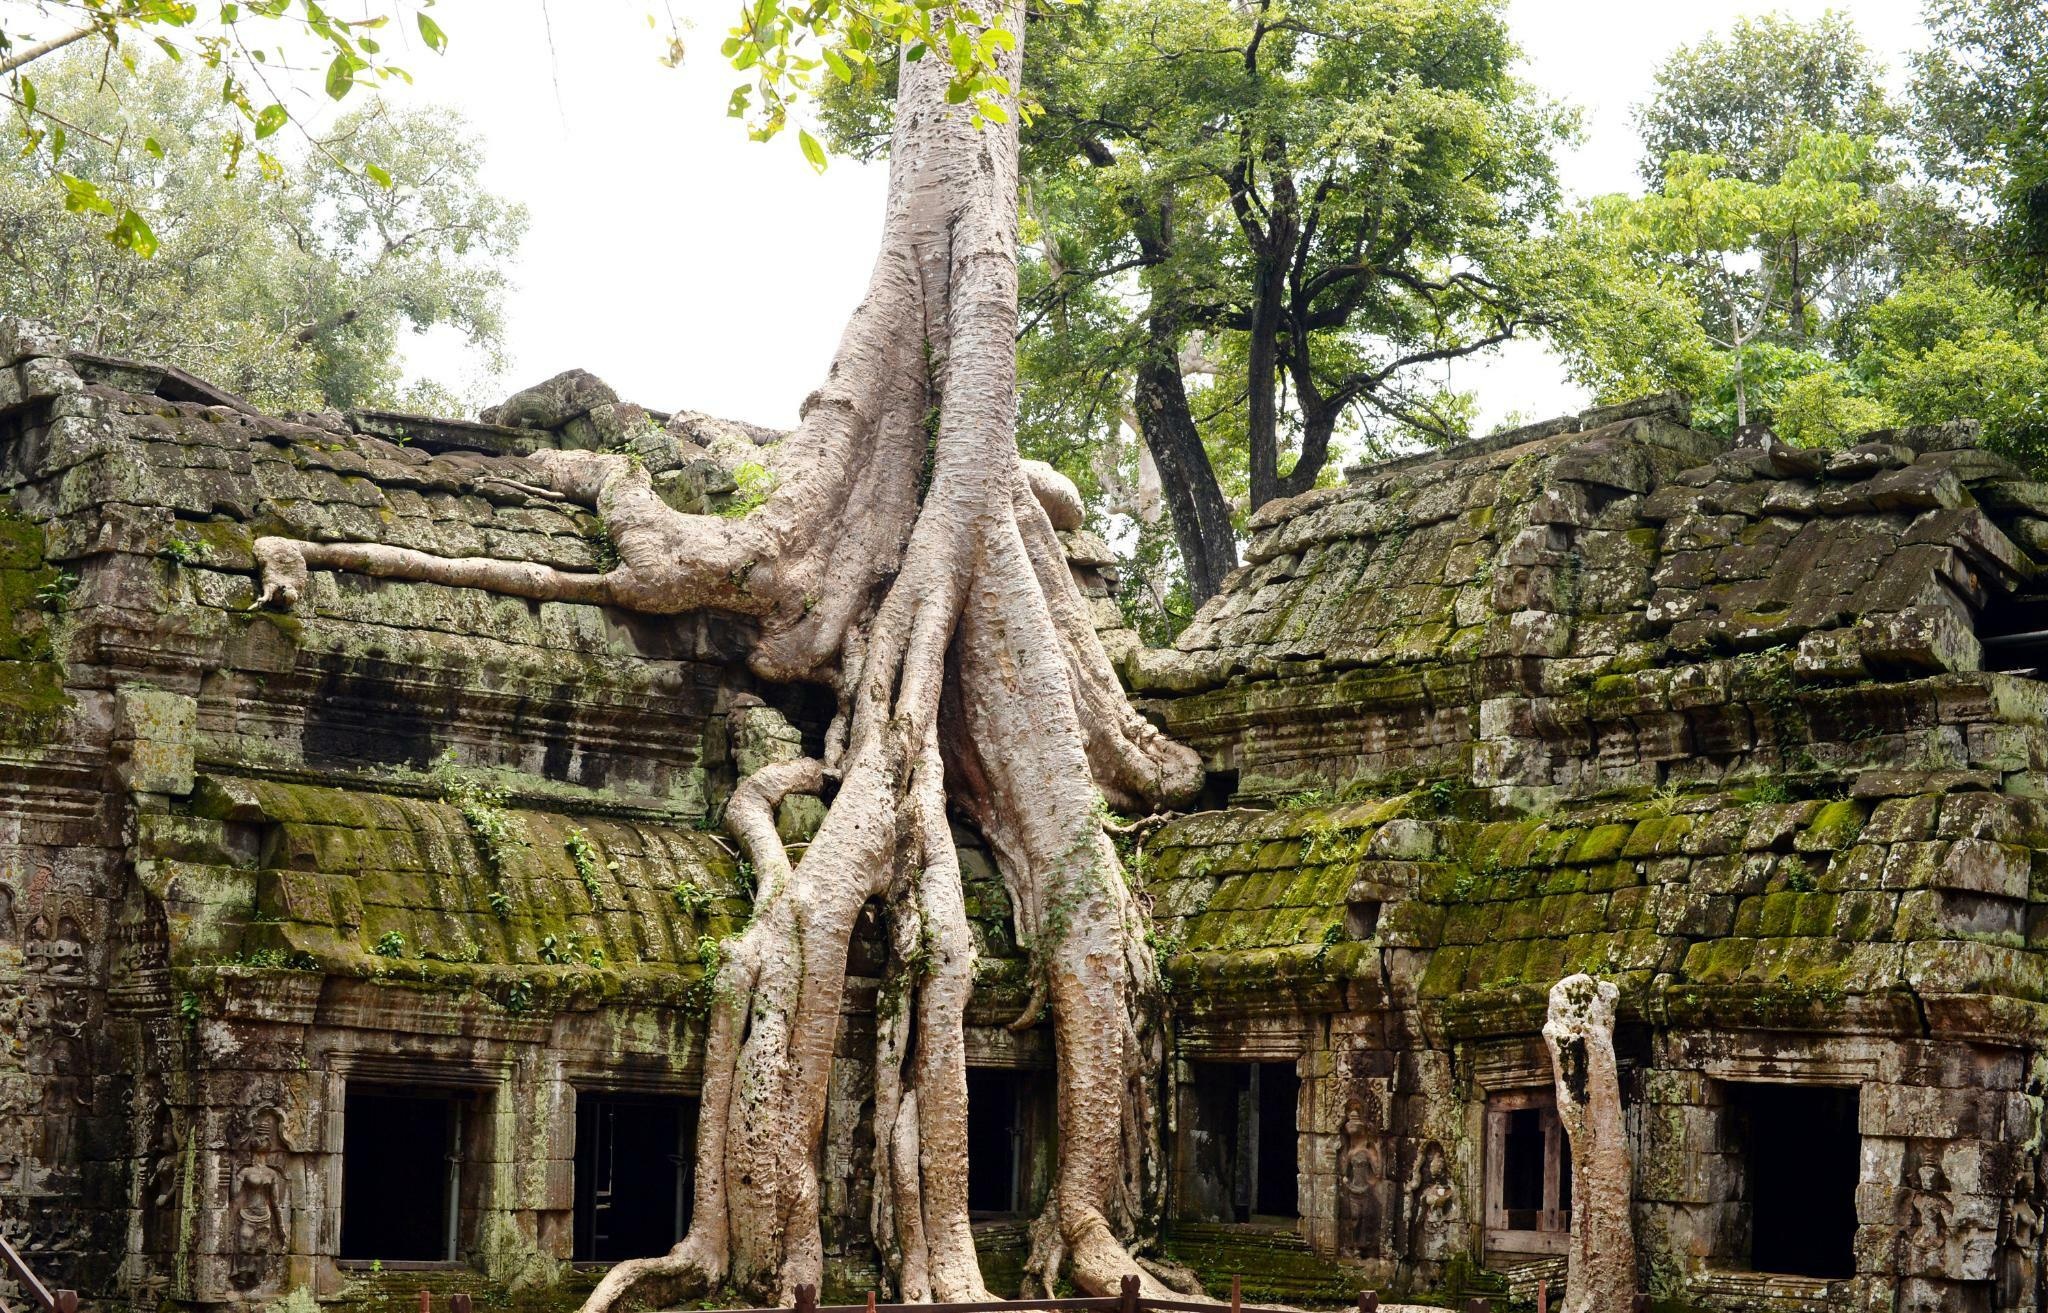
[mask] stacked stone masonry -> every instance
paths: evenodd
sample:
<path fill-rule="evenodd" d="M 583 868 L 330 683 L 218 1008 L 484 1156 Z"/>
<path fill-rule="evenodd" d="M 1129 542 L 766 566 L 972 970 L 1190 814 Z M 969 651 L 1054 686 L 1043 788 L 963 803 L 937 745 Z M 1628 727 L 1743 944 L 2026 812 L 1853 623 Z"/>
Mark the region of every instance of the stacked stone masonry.
<path fill-rule="evenodd" d="M 1343 1301 L 1359 1288 L 1520 1296 L 1560 1265 L 1569 1211 L 1540 1032 L 1549 985 L 1578 970 L 1616 982 L 1642 1284 L 1667 1309 L 2040 1310 L 2048 912 L 2045 647 L 2048 487 L 1976 447 L 1967 426 L 1885 433 L 1833 454 L 1727 442 L 1690 430 L 1682 404 L 1655 398 L 1372 468 L 1253 516 L 1246 563 L 1171 651 L 1145 650 L 1119 624 L 1101 539 L 1068 534 L 1069 557 L 1143 710 L 1206 757 L 1213 809 L 1174 817 L 1133 850 L 1171 982 L 1174 1112 L 1162 1250 L 1256 1296 Z M 661 1134 L 679 1198 L 711 969 L 746 912 L 747 876 L 712 822 L 739 777 L 817 742 L 831 705 L 816 689 L 763 686 L 745 670 L 743 621 L 658 618 L 323 571 L 293 614 L 257 609 L 253 537 L 273 532 L 597 568 L 610 550 L 597 517 L 524 487 L 518 454 L 549 445 L 629 445 L 679 508 L 715 512 L 733 499 L 733 454 L 773 433 L 629 406 L 588 375 L 564 376 L 473 423 L 374 413 L 269 417 L 176 370 L 90 357 L 11 324 L 0 334 L 0 967 L 0 1224 L 49 1276 L 108 1306 L 265 1307 L 297 1287 L 340 1306 L 455 1287 L 540 1308 L 570 1304 L 604 1258 L 591 1137 Z M 990 1282 L 1009 1287 L 1050 1160 L 1047 1031 L 1008 1029 L 1029 993 L 1000 877 L 966 830 L 958 834 L 979 959 L 968 1046 L 989 1132 L 1015 1149 L 978 1222 Z M 877 925 L 858 936 L 829 1114 L 823 1192 L 832 1284 L 850 1293 L 873 1285 L 868 1059 L 884 941 Z M 363 1182 L 408 1135 L 435 1145 L 436 1252 L 406 1266 L 363 1251 Z M 816 824 L 816 800 L 791 799 L 780 818 L 793 846 Z M 429 1093 L 437 1123 L 402 1120 Z"/>

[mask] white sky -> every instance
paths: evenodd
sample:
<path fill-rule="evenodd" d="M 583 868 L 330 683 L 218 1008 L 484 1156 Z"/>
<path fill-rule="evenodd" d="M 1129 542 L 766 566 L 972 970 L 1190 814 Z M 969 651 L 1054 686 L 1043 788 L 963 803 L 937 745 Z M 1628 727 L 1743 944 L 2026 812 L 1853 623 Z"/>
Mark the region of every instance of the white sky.
<path fill-rule="evenodd" d="M 823 375 L 840 327 L 864 284 L 882 219 L 883 168 L 836 159 L 822 177 L 805 165 L 792 139 L 755 145 L 723 110 L 735 76 L 716 53 L 735 0 L 489 0 L 440 0 L 434 12 L 451 39 L 445 57 L 415 50 L 407 59 L 418 86 L 389 93 L 457 104 L 485 137 L 487 185 L 529 207 L 533 226 L 515 267 L 507 318 L 511 362 L 501 392 L 576 366 L 592 370 L 630 398 L 658 408 L 686 407 L 778 426 L 793 424 L 799 402 Z M 1774 10 L 1808 19 L 1830 6 L 1812 0 L 1509 0 L 1510 27 L 1527 54 L 1526 75 L 1540 87 L 1587 110 L 1585 144 L 1562 164 L 1568 189 L 1580 195 L 1635 187 L 1636 141 L 1628 110 L 1648 93 L 1651 69 L 1676 44 L 1696 39 L 1744 14 Z M 1480 392 L 1482 430 L 1512 411 L 1540 419 L 1581 404 L 1539 346 L 1517 344 L 1489 361 L 1458 365 L 1452 381 Z M 1919 37 L 1917 0 L 1836 0 L 1896 72 Z M 429 337 L 411 350 L 412 366 L 460 389 L 466 384 L 459 341 Z M 678 71 L 657 64 L 662 42 L 647 17 L 674 8 L 691 53 Z"/>

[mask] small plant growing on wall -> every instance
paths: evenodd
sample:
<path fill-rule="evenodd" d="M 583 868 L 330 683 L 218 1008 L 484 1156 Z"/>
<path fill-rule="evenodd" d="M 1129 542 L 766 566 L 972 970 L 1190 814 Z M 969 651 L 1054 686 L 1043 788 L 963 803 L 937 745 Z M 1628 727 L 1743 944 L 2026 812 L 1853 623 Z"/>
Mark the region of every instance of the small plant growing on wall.
<path fill-rule="evenodd" d="M 505 806 L 507 793 L 460 766 L 451 747 L 438 758 L 430 776 L 445 801 L 458 809 L 481 854 L 492 883 L 487 897 L 494 914 L 503 920 L 509 916 L 512 902 L 503 882 L 505 865 L 511 848 L 526 842 L 521 825 Z"/>

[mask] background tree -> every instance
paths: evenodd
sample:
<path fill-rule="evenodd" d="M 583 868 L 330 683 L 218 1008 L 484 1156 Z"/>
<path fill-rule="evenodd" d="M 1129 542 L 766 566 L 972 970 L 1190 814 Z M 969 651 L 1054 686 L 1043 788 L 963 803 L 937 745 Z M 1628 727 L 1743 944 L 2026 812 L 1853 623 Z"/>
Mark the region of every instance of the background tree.
<path fill-rule="evenodd" d="M 1930 43 L 1913 60 L 1916 140 L 1925 167 L 1933 177 L 1956 189 L 1967 207 L 1988 219 L 1985 248 L 1996 274 L 2011 288 L 2036 301 L 2048 294 L 2048 16 L 2039 0 L 1929 0 L 1925 10 Z"/>
<path fill-rule="evenodd" d="M 1654 185 L 1645 197 L 1599 197 L 1576 208 L 1561 228 L 1552 334 L 1574 374 L 1607 400 L 1669 386 L 1694 394 L 1699 422 L 1728 432 L 1746 419 L 1767 423 L 1789 441 L 1832 445 L 1889 424 L 1979 417 L 1989 445 L 2028 463 L 2043 457 L 2040 317 L 2014 297 L 2009 221 L 1992 221 L 2013 153 L 2001 125 L 2024 115 L 2041 68 L 2039 22 L 2026 28 L 2014 15 L 2039 6 L 1994 0 L 1946 0 L 1929 8 L 1933 50 L 1919 57 L 1911 105 L 1886 103 L 1881 72 L 1846 19 L 1830 15 L 1807 25 L 1779 19 L 1737 24 L 1731 35 L 1680 48 L 1658 73 L 1656 97 L 1640 113 Z M 1916 151 L 1907 152 L 1898 133 L 1914 123 Z"/>
<path fill-rule="evenodd" d="M 58 55 L 42 72 L 40 102 L 79 127 L 62 167 L 84 169 L 147 214 L 163 249 L 150 261 L 104 238 L 97 223 L 49 204 L 55 164 L 40 150 L 0 160 L 0 298 L 11 311 L 43 320 L 92 350 L 175 363 L 274 408 L 306 409 L 400 402 L 399 334 L 446 324 L 468 337 L 486 374 L 498 365 L 505 272 L 525 225 L 525 212 L 480 185 L 481 147 L 453 111 L 399 109 L 381 100 L 346 115 L 312 147 L 223 178 L 214 161 L 223 135 L 234 131 L 238 111 L 221 101 L 213 73 L 159 56 L 143 59 L 134 72 L 84 51 Z M 346 166 L 345 159 L 380 158 L 389 185 Z M 414 391 L 411 405 L 452 405 L 444 391 Z"/>
<path fill-rule="evenodd" d="M 1688 308 L 1669 339 L 1652 344 L 1655 356 L 1665 363 L 1663 383 L 1728 406 L 1733 413 L 1710 417 L 1730 429 L 1770 414 L 1770 403 L 1788 375 L 1826 368 L 1825 345 L 1846 302 L 1838 290 L 1845 262 L 1802 261 L 1802 254 L 1853 246 L 1879 224 L 1880 208 L 1857 179 L 1866 173 L 1870 144 L 1839 134 L 1809 133 L 1768 184 L 1733 176 L 1720 156 L 1679 153 L 1669 157 L 1663 186 L 1643 197 L 1603 196 L 1587 206 L 1578 229 L 1614 267 L 1614 277 L 1590 279 L 1600 300 L 1643 298 L 1660 307 L 1675 303 Z M 1640 340 L 1581 331 L 1569 337 L 1582 362 L 1582 373 L 1611 394 L 1614 382 L 1641 383 Z"/>
<path fill-rule="evenodd" d="M 1726 33 L 1677 47 L 1656 70 L 1651 98 L 1634 112 L 1643 147 L 1639 167 L 1644 182 L 1653 189 L 1663 186 L 1670 159 L 1677 154 L 1718 156 L 1726 176 L 1761 185 L 1775 180 L 1798 151 L 1802 138 L 1815 131 L 1878 140 L 1900 131 L 1905 117 L 1885 92 L 1882 65 L 1865 46 L 1849 16 L 1829 10 L 1809 23 L 1774 14 L 1736 20 Z"/>
<path fill-rule="evenodd" d="M 414 28 L 426 50 L 445 50 L 446 36 L 428 10 L 435 0 L 399 0 L 350 19 L 330 14 L 315 0 L 231 0 L 203 8 L 192 0 L 47 0 L 0 11 L 0 98 L 24 155 L 43 154 L 53 199 L 72 212 L 106 222 L 105 237 L 145 259 L 154 255 L 160 241 L 132 196 L 66 151 L 83 136 L 112 148 L 132 140 L 146 150 L 158 144 L 142 124 L 127 121 L 113 82 L 100 86 L 100 122 L 119 124 L 112 134 L 84 126 L 44 99 L 40 81 L 47 61 L 64 52 L 89 54 L 101 69 L 136 69 L 138 58 L 156 54 L 204 69 L 228 114 L 216 142 L 216 167 L 230 180 L 248 161 L 267 174 L 279 168 L 273 137 L 296 122 L 279 89 L 313 73 L 333 101 L 344 100 L 355 88 L 411 76 L 386 57 L 382 45 L 395 18 Z M 388 169 L 374 157 L 338 154 L 333 144 L 326 148 L 336 165 L 389 186 Z"/>

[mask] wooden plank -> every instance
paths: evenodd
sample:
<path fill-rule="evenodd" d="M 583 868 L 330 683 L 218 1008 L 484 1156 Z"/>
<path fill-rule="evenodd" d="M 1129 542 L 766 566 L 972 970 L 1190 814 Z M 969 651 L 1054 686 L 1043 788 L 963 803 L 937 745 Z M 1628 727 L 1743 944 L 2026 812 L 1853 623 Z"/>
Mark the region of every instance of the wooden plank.
<path fill-rule="evenodd" d="M 31 1300 L 46 1313 L 57 1313 L 57 1299 L 52 1293 L 30 1269 L 21 1255 L 4 1235 L 0 1235 L 0 1260 Z"/>

